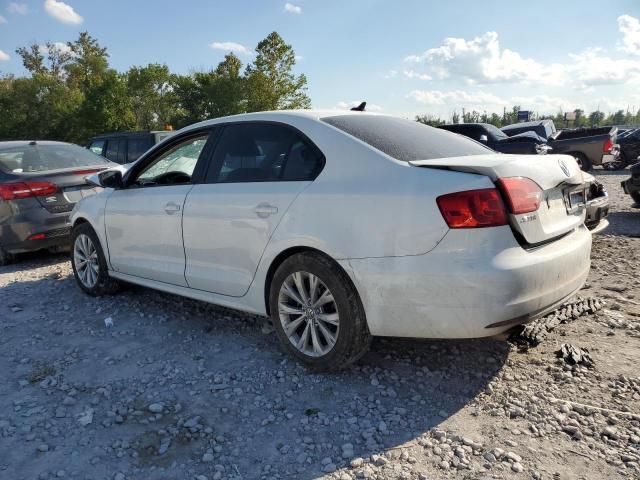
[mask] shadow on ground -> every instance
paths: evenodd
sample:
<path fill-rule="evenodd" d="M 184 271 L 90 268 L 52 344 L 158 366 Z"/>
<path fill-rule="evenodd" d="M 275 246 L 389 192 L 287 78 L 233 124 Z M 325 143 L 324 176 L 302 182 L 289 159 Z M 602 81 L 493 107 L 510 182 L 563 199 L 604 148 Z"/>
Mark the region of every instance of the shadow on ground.
<path fill-rule="evenodd" d="M 306 369 L 281 351 L 275 335 L 261 333 L 262 318 L 142 288 L 126 289 L 118 296 L 93 299 L 79 291 L 66 265 L 63 275 L 55 278 L 25 279 L 0 288 L 0 298 L 7 320 L 0 324 L 0 333 L 7 341 L 0 352 L 0 369 L 8 374 L 0 389 L 0 420 L 9 420 L 15 429 L 11 435 L 0 439 L 0 449 L 8 453 L 2 475 L 38 475 L 56 465 L 97 478 L 120 471 L 131 473 L 131 478 L 191 478 L 198 474 L 212 475 L 222 465 L 225 478 L 318 478 L 328 460 L 339 468 L 346 465 L 351 457 L 368 457 L 411 442 L 473 401 L 501 369 L 510 351 L 506 342 L 491 339 L 472 341 L 434 341 L 376 338 L 369 353 L 354 367 L 341 373 L 318 373 Z M 57 263 L 64 257 L 36 255 L 17 264 L 0 268 L 0 274 Z M 44 364 L 55 371 L 56 384 L 44 388 L 36 382 L 20 386 L 18 381 L 32 378 Z M 26 443 L 26 449 L 14 449 L 29 425 L 29 434 L 49 444 L 50 452 L 34 455 L 35 444 Z M 67 407 L 65 417 L 57 417 L 57 411 L 71 387 L 77 391 L 74 404 Z M 95 410 L 92 424 L 80 429 L 76 418 L 89 407 Z M 17 401 L 32 409 L 43 407 L 42 413 L 29 417 L 13 409 Z M 166 408 L 159 419 L 146 410 L 151 402 L 161 402 Z M 197 417 L 198 429 L 189 431 L 183 422 Z M 172 438 L 164 454 L 158 453 L 164 435 Z M 345 443 L 353 446 L 348 458 L 341 458 Z M 211 448 L 214 461 L 204 463 L 201 458 Z M 111 315 L 115 326 L 106 329 L 103 318 Z M 24 310 L 13 314 L 7 304 L 20 305 Z"/>

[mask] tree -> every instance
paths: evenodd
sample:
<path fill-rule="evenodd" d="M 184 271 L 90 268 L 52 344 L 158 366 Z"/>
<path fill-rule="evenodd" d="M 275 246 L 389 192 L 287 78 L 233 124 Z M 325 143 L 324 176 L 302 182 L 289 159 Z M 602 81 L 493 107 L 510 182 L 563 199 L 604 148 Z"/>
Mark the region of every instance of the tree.
<path fill-rule="evenodd" d="M 176 101 L 171 82 L 172 78 L 169 69 L 166 65 L 150 64 L 144 67 L 131 67 L 126 74 L 127 84 L 127 89 L 138 129 L 161 129 L 175 117 Z"/>
<path fill-rule="evenodd" d="M 88 32 L 81 32 L 78 39 L 73 42 L 68 42 L 67 45 L 71 51 L 72 55 L 72 60 L 66 65 L 66 69 L 69 76 L 69 85 L 79 88 L 85 95 L 91 87 L 101 82 L 107 73 L 108 67 L 108 56 L 107 49 L 100 46 L 97 40 L 89 35 Z"/>
<path fill-rule="evenodd" d="M 291 45 L 285 43 L 281 36 L 277 32 L 273 32 L 259 43 L 256 49 L 256 57 L 253 63 L 247 66 L 246 72 L 247 90 L 247 111 L 254 111 L 305 108 L 310 108 L 311 102 L 307 94 L 307 80 L 304 73 L 296 77 L 292 71 L 295 64 L 295 54 Z"/>
<path fill-rule="evenodd" d="M 599 126 L 605 118 L 605 114 L 602 112 L 598 110 L 595 111 L 590 113 L 588 119 L 589 117 L 589 124 L 592 126 Z"/>

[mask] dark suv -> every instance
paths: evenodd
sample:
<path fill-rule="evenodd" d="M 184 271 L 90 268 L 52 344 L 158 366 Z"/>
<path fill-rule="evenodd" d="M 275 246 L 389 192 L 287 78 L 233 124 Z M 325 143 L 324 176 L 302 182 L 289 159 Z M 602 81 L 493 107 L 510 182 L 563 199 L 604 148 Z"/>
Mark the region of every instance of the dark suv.
<path fill-rule="evenodd" d="M 133 162 L 139 158 L 142 154 L 174 132 L 170 131 L 141 131 L 139 132 L 120 132 L 104 134 L 93 137 L 90 141 L 88 148 L 93 152 L 106 158 L 115 163 L 124 164 Z"/>

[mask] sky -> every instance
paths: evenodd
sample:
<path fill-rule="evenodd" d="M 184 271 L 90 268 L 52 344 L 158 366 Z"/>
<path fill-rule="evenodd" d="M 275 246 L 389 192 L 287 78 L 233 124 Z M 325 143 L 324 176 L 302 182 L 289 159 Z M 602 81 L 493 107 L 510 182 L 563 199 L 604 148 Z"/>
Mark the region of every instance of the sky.
<path fill-rule="evenodd" d="M 173 72 L 182 73 L 213 68 L 231 50 L 246 64 L 252 60 L 257 43 L 275 29 L 294 48 L 297 56 L 296 72 L 306 74 L 313 108 L 345 108 L 364 99 L 370 110 L 412 117 L 419 113 L 446 117 L 461 109 L 498 112 L 515 104 L 543 114 L 578 108 L 611 112 L 620 109 L 640 110 L 640 0 L 538 0 L 534 2 L 493 0 L 422 1 L 418 0 L 233 0 L 20 0 L 12 1 L 0 0 L 0 73 L 26 74 L 15 51 L 21 45 L 74 41 L 80 31 L 86 30 L 108 48 L 111 66 L 122 71 L 135 64 L 166 63 Z"/>

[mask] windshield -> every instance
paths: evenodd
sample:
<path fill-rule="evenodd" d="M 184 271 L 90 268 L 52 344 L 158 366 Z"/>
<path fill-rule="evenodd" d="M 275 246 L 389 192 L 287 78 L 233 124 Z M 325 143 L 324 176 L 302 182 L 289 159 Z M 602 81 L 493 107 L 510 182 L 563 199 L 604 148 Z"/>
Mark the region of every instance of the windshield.
<path fill-rule="evenodd" d="M 493 152 L 486 147 L 466 137 L 443 130 L 431 127 L 418 122 L 390 116 L 360 115 L 338 115 L 340 116 L 324 117 L 323 121 L 353 136 L 392 157 L 398 160 L 405 161 L 424 160 L 451 157 L 487 154 Z"/>
<path fill-rule="evenodd" d="M 108 161 L 102 157 L 95 154 L 89 150 L 72 144 L 29 144 L 17 147 L 0 148 L 0 168 L 5 171 L 16 173 L 33 173 L 60 169 L 101 165 L 109 165 Z"/>

